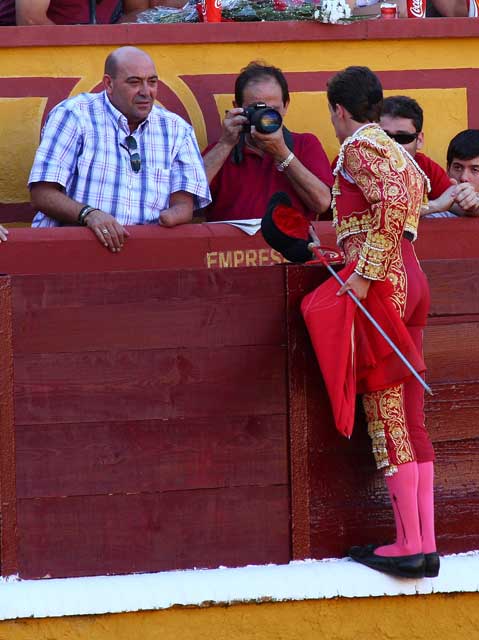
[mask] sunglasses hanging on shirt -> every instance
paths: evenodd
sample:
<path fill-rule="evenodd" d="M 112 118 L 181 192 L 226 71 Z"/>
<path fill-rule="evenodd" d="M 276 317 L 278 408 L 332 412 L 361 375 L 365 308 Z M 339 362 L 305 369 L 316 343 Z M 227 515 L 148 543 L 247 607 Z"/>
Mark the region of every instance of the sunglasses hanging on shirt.
<path fill-rule="evenodd" d="M 140 172 L 141 166 L 141 160 L 140 156 L 138 152 L 138 145 L 136 139 L 131 134 L 125 138 L 125 144 L 121 144 L 120 146 L 128 151 L 130 159 L 130 163 L 132 170 L 136 173 Z"/>

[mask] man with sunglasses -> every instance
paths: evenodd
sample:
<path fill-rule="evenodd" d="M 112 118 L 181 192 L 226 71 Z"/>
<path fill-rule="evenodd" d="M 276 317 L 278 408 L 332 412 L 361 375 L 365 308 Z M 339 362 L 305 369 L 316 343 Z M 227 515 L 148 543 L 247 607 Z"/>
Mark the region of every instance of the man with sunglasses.
<path fill-rule="evenodd" d="M 38 211 L 31 226 L 46 227 L 65 225 L 83 225 L 89 227 L 100 243 L 113 252 L 120 251 L 128 234 L 125 225 L 158 223 L 169 227 L 192 221 L 193 209 L 206 206 L 211 200 L 203 163 L 192 127 L 178 116 L 155 104 L 158 78 L 153 61 L 145 52 L 134 47 L 121 47 L 107 56 L 103 81 L 105 90 L 99 94 L 85 93 L 61 102 L 49 114 L 29 178 L 32 204 Z"/>
<path fill-rule="evenodd" d="M 429 199 L 429 209 L 424 213 L 431 213 L 441 210 L 433 207 L 432 203 L 451 187 L 451 181 L 446 172 L 441 166 L 426 155 L 420 152 L 424 144 L 423 119 L 423 111 L 417 101 L 407 96 L 400 95 L 384 98 L 380 121 L 380 125 L 387 134 L 406 149 L 429 178 L 431 190 L 428 195 Z M 448 208 L 450 202 L 445 202 L 440 205 Z"/>
<path fill-rule="evenodd" d="M 456 179 L 454 175 L 449 174 L 437 163 L 420 151 L 424 144 L 423 119 L 423 111 L 417 101 L 407 96 L 399 95 L 389 97 L 384 100 L 380 121 L 381 126 L 387 134 L 406 149 L 429 178 L 431 190 L 428 195 L 429 199 L 428 205 L 423 208 L 422 216 L 435 217 L 449 217 L 474 215 L 471 211 L 475 198 L 471 185 Z"/>

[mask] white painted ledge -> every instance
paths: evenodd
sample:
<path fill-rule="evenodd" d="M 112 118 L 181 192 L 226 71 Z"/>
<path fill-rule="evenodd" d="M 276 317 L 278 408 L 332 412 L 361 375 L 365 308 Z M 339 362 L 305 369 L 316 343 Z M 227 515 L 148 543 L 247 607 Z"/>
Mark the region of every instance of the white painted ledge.
<path fill-rule="evenodd" d="M 0 620 L 33 617 L 37 618 L 164 609 L 177 605 L 203 606 L 222 603 L 273 601 L 296 601 L 316 599 L 388 596 L 479 591 L 479 551 L 442 557 L 439 578 L 416 580 L 394 578 L 369 569 L 348 559 L 311 560 L 292 562 L 288 565 L 274 565 L 164 572 L 160 573 L 61 579 L 22 580 L 12 577 L 0 580 Z"/>

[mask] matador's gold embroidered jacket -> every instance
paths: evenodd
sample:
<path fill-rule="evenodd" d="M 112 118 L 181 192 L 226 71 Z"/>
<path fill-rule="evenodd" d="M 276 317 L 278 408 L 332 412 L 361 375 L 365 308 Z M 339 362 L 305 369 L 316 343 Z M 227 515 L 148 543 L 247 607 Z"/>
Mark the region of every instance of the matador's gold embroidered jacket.
<path fill-rule="evenodd" d="M 385 280 L 391 261 L 398 248 L 404 232 L 408 231 L 416 238 L 421 208 L 427 197 L 429 182 L 426 176 L 409 154 L 393 140 L 375 123 L 367 123 L 343 142 L 334 172 L 336 177 L 333 189 L 333 223 L 336 228 L 337 240 L 340 245 L 348 236 L 365 232 L 366 236 L 362 245 L 355 271 L 366 278 L 374 280 Z"/>

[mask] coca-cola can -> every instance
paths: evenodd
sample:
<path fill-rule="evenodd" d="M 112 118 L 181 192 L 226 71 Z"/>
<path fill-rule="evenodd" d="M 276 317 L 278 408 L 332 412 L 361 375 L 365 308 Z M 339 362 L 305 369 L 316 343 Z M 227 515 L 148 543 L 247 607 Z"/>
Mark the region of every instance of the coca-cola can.
<path fill-rule="evenodd" d="M 396 19 L 398 16 L 397 6 L 396 3 L 387 2 L 383 2 L 380 6 L 381 18 L 386 19 Z"/>
<path fill-rule="evenodd" d="M 426 0 L 407 0 L 407 18 L 426 18 Z"/>
<path fill-rule="evenodd" d="M 222 14 L 222 0 L 206 0 L 206 14 L 204 14 L 203 19 L 204 22 L 221 22 Z"/>

